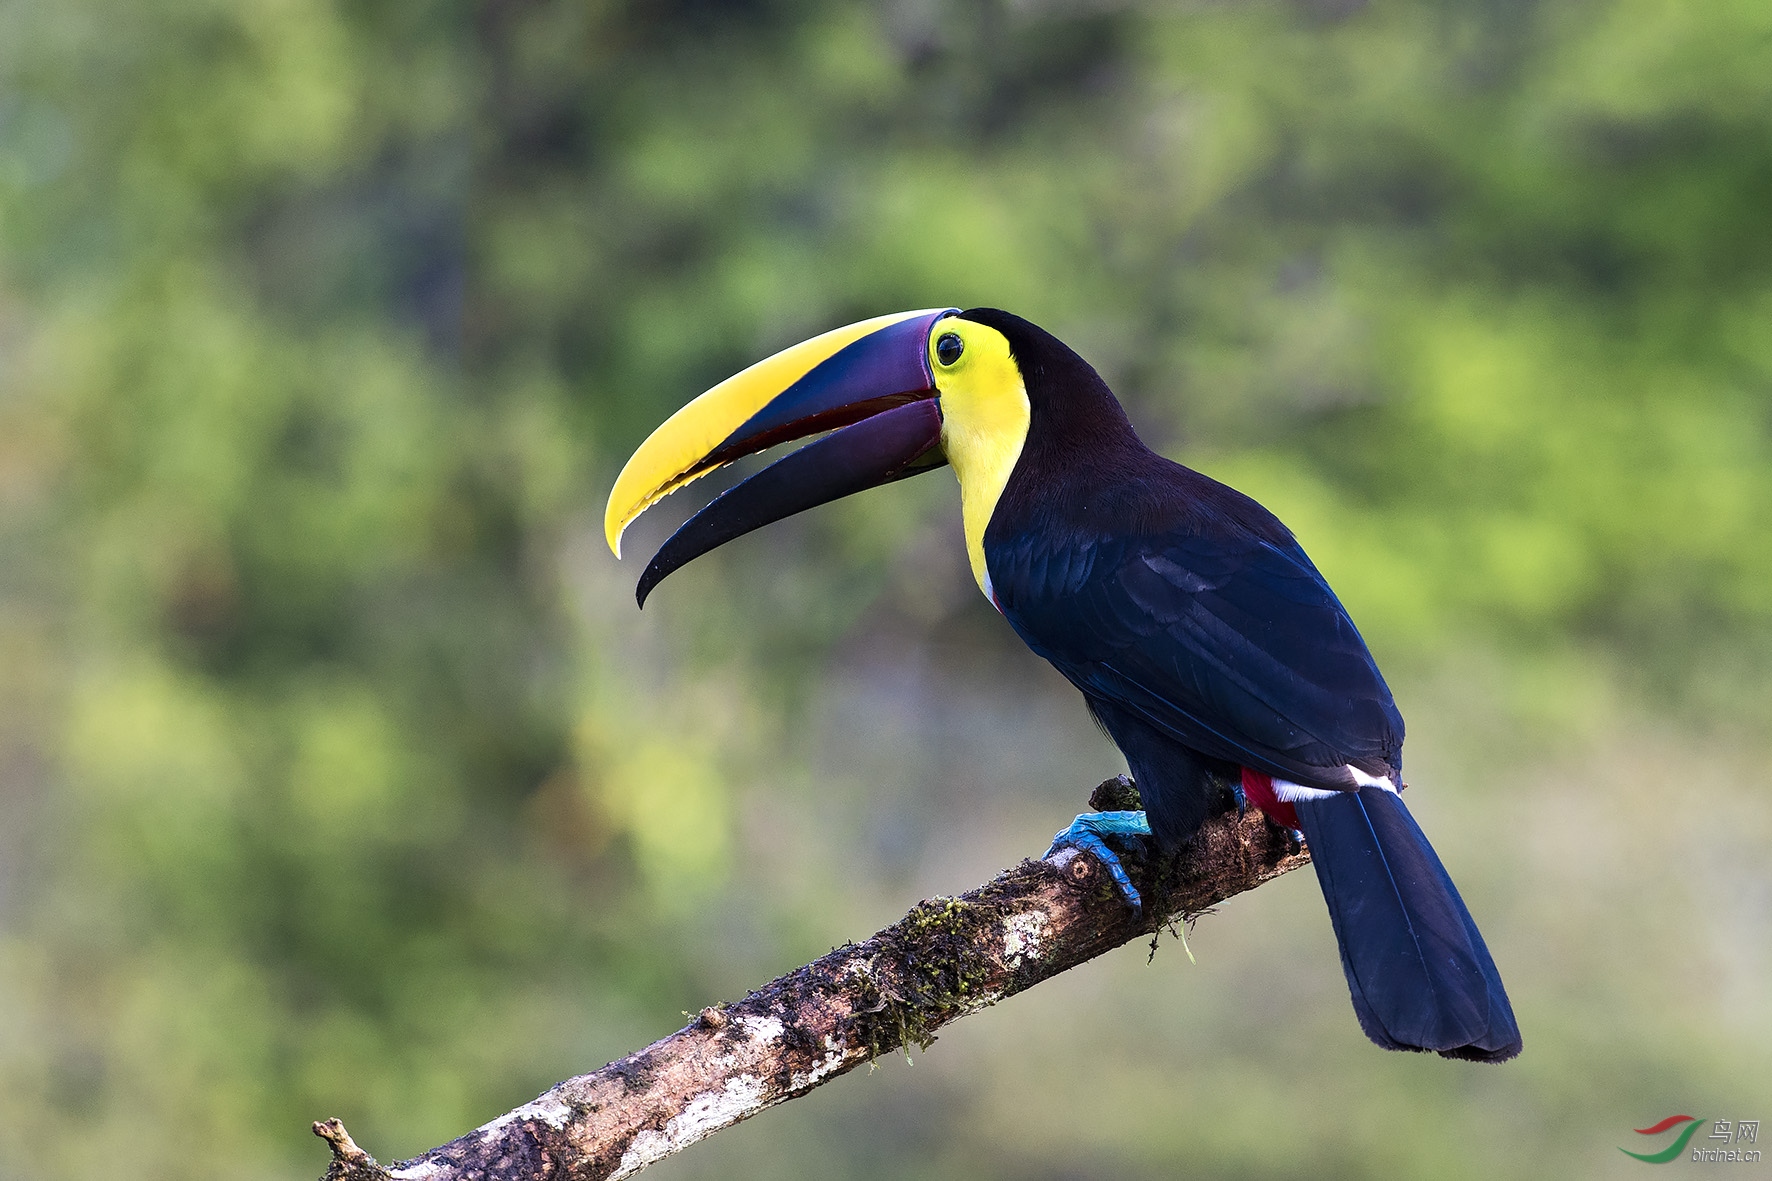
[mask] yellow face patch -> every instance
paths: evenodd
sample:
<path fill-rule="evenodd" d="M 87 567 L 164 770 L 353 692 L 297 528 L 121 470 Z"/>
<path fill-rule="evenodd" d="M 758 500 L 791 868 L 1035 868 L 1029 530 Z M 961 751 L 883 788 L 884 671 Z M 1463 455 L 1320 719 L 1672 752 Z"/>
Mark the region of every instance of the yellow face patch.
<path fill-rule="evenodd" d="M 1024 445 L 1030 422 L 1030 405 L 1020 371 L 1012 356 L 1008 340 L 997 330 L 956 316 L 942 319 L 932 328 L 928 347 L 943 417 L 942 446 L 961 486 L 963 521 L 969 558 L 975 579 L 988 597 L 992 593 L 984 558 L 983 534 Z"/>

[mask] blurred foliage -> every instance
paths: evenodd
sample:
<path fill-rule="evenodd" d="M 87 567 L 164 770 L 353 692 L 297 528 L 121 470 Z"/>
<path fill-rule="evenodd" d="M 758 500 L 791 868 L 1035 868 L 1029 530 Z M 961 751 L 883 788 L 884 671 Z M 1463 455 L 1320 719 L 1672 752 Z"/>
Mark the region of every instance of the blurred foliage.
<path fill-rule="evenodd" d="M 1772 906 L 1762 730 L 1772 711 L 1772 9 L 1761 3 L 1161 3 L 493 0 L 13 0 L 0 8 L 0 798 L 0 1174 L 39 1177 L 303 1177 L 320 1171 L 307 1121 L 337 1113 L 383 1157 L 421 1150 L 667 1030 L 691 1011 L 1034 848 L 1114 765 L 1066 691 L 1031 666 L 968 584 L 950 488 L 931 478 L 787 523 L 679 574 L 643 617 L 599 538 L 600 495 L 626 450 L 685 398 L 769 351 L 833 325 L 903 307 L 990 304 L 1022 312 L 1080 348 L 1121 393 L 1152 443 L 1260 497 L 1298 530 L 1414 703 L 1413 766 L 1435 775 L 1443 844 L 1512 981 L 1530 1046 L 1518 1068 L 1480 1073 L 1376 1054 L 1357 1038 L 1309 882 L 1280 883 L 1218 920 L 1229 976 L 1080 974 L 943 1038 L 947 1074 L 835 1085 L 658 1170 L 825 1176 L 1168 1176 L 1180 1165 L 1241 1174 L 1591 1172 L 1612 1166 L 1614 1135 L 1700 1099 L 1764 1114 Z M 1676 941 L 1630 955 L 1645 925 Z"/>

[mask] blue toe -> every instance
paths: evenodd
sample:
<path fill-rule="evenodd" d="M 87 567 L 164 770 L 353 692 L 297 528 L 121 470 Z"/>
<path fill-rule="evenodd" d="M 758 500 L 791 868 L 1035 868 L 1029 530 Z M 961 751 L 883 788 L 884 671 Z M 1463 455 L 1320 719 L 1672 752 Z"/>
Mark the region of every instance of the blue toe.
<path fill-rule="evenodd" d="M 1097 859 L 1109 873 L 1127 904 L 1137 913 L 1142 911 L 1142 898 L 1127 873 L 1118 855 L 1109 847 L 1104 838 L 1115 837 L 1140 841 L 1152 835 L 1146 816 L 1142 811 L 1081 813 L 1067 829 L 1057 834 L 1047 852 L 1047 857 L 1060 848 L 1072 847 L 1088 853 Z"/>

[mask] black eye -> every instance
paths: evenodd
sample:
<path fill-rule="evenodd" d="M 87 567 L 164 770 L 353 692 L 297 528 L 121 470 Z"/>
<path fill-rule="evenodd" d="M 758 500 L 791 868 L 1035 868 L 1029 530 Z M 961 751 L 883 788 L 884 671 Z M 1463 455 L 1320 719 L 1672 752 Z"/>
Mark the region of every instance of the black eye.
<path fill-rule="evenodd" d="M 943 366 L 951 366 L 959 360 L 964 350 L 964 342 L 958 334 L 950 332 L 942 335 L 936 343 L 936 357 Z"/>

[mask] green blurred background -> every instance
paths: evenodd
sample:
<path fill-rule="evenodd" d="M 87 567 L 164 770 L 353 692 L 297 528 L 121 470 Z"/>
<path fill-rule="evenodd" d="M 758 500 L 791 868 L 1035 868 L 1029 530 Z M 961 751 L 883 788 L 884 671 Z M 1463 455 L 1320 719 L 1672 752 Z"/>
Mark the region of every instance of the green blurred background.
<path fill-rule="evenodd" d="M 1311 875 L 1284 878 L 1199 923 L 1187 957 L 1133 946 L 953 1028 L 927 1054 L 842 1079 L 656 1167 L 656 1177 L 1059 1178 L 1627 1175 L 1633 1128 L 1671 1114 L 1772 1120 L 1772 8 L 1760 0 L 1201 3 L 764 0 L 5 0 L 0 12 L 0 1177 L 315 1178 L 325 1161 L 308 1121 L 336 1114 L 382 1159 L 412 1155 L 675 1028 L 694 1012 L 1039 850 L 1119 761 L 1060 678 L 1023 650 L 969 582 L 951 478 L 915 480 L 776 526 L 673 577 L 642 615 L 599 530 L 615 466 L 670 409 L 751 360 L 831 326 L 911 306 L 996 304 L 1049 327 L 1103 370 L 1151 444 L 1259 497 L 1294 526 L 1377 650 L 1410 722 L 1411 801 L 1477 913 L 1513 993 L 1528 1050 L 1502 1069 L 1379 1053 L 1358 1033 Z M 700 492 L 676 498 L 629 535 L 644 556 Z"/>

